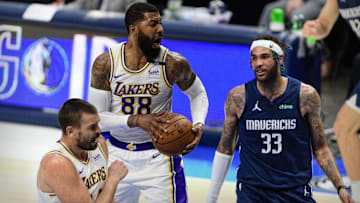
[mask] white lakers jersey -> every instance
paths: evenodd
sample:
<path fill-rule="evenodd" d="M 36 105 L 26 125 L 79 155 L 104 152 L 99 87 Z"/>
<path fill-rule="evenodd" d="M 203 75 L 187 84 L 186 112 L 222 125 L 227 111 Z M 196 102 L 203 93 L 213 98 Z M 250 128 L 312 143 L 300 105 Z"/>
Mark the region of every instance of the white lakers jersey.
<path fill-rule="evenodd" d="M 94 202 L 98 195 L 101 191 L 104 185 L 108 175 L 107 161 L 104 154 L 100 144 L 98 146 L 95 150 L 88 152 L 88 158 L 87 162 L 84 162 L 75 157 L 71 151 L 67 148 L 65 144 L 59 141 L 51 148 L 52 150 L 47 153 L 57 153 L 61 154 L 70 159 L 78 172 L 79 175 L 88 190 L 89 194 Z M 38 189 L 38 194 L 39 202 L 44 203 L 56 203 L 60 202 L 55 193 L 47 193 L 43 192 L 39 189 L 39 185 L 37 185 Z"/>
<path fill-rule="evenodd" d="M 111 57 L 112 66 L 112 70 L 109 81 L 111 86 L 112 96 L 111 111 L 118 114 L 123 115 L 145 114 L 161 112 L 161 111 L 170 112 L 172 111 L 172 87 L 167 80 L 165 69 L 165 61 L 168 50 L 165 47 L 161 46 L 161 50 L 154 62 L 149 62 L 142 68 L 136 71 L 131 70 L 125 66 L 125 55 L 124 50 L 126 42 L 110 48 L 109 52 Z M 151 142 L 151 136 L 145 131 L 138 127 L 133 128 L 113 130 L 109 131 L 113 137 L 124 142 L 140 143 L 147 142 Z"/>

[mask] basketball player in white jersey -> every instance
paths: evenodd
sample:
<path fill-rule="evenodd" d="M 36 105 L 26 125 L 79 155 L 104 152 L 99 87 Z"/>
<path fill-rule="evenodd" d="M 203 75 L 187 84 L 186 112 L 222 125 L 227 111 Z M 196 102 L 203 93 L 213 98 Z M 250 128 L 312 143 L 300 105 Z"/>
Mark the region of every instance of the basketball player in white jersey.
<path fill-rule="evenodd" d="M 130 172 L 119 184 L 114 198 L 117 202 L 126 203 L 139 201 L 139 194 L 143 195 L 148 203 L 187 202 L 185 178 L 181 156 L 170 157 L 162 154 L 153 147 L 151 135 L 156 139 L 162 138 L 155 130 L 167 131 L 160 125 L 169 121 L 159 116 L 172 111 L 172 92 L 174 83 L 190 98 L 193 127 L 193 131 L 196 133 L 195 140 L 186 147 L 182 154 L 190 153 L 199 144 L 208 108 L 208 101 L 205 89 L 201 81 L 192 70 L 187 60 L 179 54 L 171 51 L 160 45 L 163 34 L 163 30 L 160 13 L 156 7 L 147 3 L 135 3 L 127 11 L 125 15 L 125 22 L 128 33 L 128 41 L 110 48 L 109 51 L 98 56 L 93 65 L 92 70 L 91 86 L 89 92 L 89 101 L 97 107 L 101 118 L 100 127 L 110 132 L 109 145 L 109 161 L 124 160 Z"/>
<path fill-rule="evenodd" d="M 44 203 L 50 203 L 61 202 L 65 203 L 78 202 L 88 203 L 93 202 L 113 202 L 113 196 L 118 182 L 127 175 L 127 169 L 124 163 L 120 161 L 114 161 L 108 169 L 108 149 L 105 140 L 100 134 L 100 129 L 98 125 L 99 120 L 99 116 L 95 107 L 86 101 L 78 99 L 71 99 L 64 103 L 59 112 L 58 118 L 63 134 L 60 139 L 42 159 L 38 174 L 38 185 L 37 183 L 39 202 Z"/>

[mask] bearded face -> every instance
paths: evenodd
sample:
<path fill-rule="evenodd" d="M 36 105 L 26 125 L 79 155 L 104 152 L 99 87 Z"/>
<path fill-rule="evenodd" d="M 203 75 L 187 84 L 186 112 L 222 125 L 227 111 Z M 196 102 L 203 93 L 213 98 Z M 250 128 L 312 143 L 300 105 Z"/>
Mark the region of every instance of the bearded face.
<path fill-rule="evenodd" d="M 266 77 L 261 79 L 259 78 L 256 79 L 266 82 L 270 82 L 276 80 L 277 76 L 279 71 L 277 65 L 279 65 L 275 62 L 267 71 L 268 72 Z"/>
<path fill-rule="evenodd" d="M 91 136 L 93 137 L 88 136 L 84 136 L 84 134 L 80 133 L 79 134 L 77 142 L 78 147 L 84 150 L 95 150 L 97 147 L 97 143 L 98 143 L 97 139 L 100 135 L 101 134 L 96 134 L 96 136 Z"/>
<path fill-rule="evenodd" d="M 148 61 L 152 61 L 159 55 L 160 51 L 160 44 L 161 38 L 158 38 L 154 40 L 149 37 L 145 35 L 145 33 L 140 30 L 139 31 L 138 38 L 138 42 L 141 50 L 148 60 Z"/>

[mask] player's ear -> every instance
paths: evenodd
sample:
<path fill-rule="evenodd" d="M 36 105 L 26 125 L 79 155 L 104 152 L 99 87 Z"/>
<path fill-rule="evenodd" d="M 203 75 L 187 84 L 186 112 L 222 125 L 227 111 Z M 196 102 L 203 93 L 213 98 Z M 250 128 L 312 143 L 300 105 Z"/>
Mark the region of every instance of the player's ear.
<path fill-rule="evenodd" d="M 70 125 L 66 127 L 66 135 L 68 136 L 73 134 L 74 132 L 74 127 Z"/>
<path fill-rule="evenodd" d="M 284 55 L 280 55 L 279 58 L 280 65 L 281 64 L 285 63 L 284 62 Z"/>
<path fill-rule="evenodd" d="M 135 25 L 129 25 L 129 31 L 130 35 L 135 34 L 137 35 L 138 31 L 138 27 Z"/>

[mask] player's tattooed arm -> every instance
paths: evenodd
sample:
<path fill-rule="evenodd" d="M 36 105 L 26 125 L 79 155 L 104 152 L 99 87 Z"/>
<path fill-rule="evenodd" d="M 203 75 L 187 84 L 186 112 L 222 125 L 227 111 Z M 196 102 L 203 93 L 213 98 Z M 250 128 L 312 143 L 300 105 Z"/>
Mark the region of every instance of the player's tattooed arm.
<path fill-rule="evenodd" d="M 178 53 L 174 52 L 170 52 L 167 54 L 166 61 L 166 72 L 167 78 L 170 84 L 172 84 L 176 83 L 181 90 L 185 90 L 191 86 L 194 81 L 196 77 L 195 73 L 193 72 L 187 59 Z"/>
<path fill-rule="evenodd" d="M 334 158 L 327 144 L 321 119 L 320 115 L 321 109 L 321 102 L 320 97 L 316 90 L 312 87 L 308 85 L 302 84 L 300 92 L 300 109 L 308 123 L 310 128 L 311 138 L 312 147 L 314 155 L 319 165 L 334 185 L 336 187 L 343 184 L 341 177 L 339 172 Z"/>
<path fill-rule="evenodd" d="M 109 52 L 105 52 L 97 57 L 93 64 L 91 74 L 91 87 L 98 89 L 105 90 L 109 90 L 110 92 L 110 87 L 109 80 L 111 68 L 111 64 Z"/>
<path fill-rule="evenodd" d="M 225 120 L 220 141 L 217 148 L 217 151 L 226 154 L 231 155 L 233 154 L 239 137 L 238 132 L 238 121 L 244 109 L 245 105 L 245 89 L 243 84 L 242 86 L 238 86 L 232 89 L 229 93 L 226 100 L 224 108 L 225 110 Z"/>

